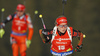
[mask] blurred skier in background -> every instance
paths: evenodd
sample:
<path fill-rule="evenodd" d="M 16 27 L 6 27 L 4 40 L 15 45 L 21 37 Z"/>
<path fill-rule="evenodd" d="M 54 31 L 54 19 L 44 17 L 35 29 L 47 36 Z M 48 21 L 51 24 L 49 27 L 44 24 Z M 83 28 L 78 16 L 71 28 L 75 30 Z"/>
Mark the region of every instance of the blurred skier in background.
<path fill-rule="evenodd" d="M 69 55 L 73 53 L 73 50 L 72 39 L 78 37 L 79 41 L 78 45 L 76 46 L 75 51 L 80 52 L 82 48 L 83 34 L 81 31 L 73 29 L 73 28 L 68 26 L 67 19 L 65 16 L 61 16 L 56 19 L 56 23 L 54 28 L 50 30 L 51 29 L 40 29 L 39 32 L 42 39 L 44 43 L 52 42 L 51 43 L 51 52 L 53 55 L 54 56 L 65 56 Z"/>
<path fill-rule="evenodd" d="M 6 20 L 1 23 L 0 26 L 0 38 L 2 38 L 5 32 L 4 30 L 5 26 L 8 22 L 12 21 L 12 29 L 10 37 L 10 41 L 12 45 L 13 56 L 18 56 L 18 52 L 20 49 L 20 55 L 22 56 L 26 56 L 26 52 L 27 48 L 31 47 L 30 46 L 33 33 L 33 27 L 30 16 L 25 13 L 25 6 L 22 4 L 18 4 L 16 10 L 16 11 L 13 15 L 9 15 Z M 28 37 L 26 36 L 27 32 L 27 29 L 29 29 Z"/>

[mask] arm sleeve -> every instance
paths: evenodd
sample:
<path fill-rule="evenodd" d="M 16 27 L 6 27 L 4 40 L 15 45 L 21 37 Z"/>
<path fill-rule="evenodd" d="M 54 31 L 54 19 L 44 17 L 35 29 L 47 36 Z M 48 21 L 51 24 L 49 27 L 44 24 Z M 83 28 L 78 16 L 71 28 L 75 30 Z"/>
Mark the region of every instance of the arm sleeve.
<path fill-rule="evenodd" d="M 6 24 L 6 23 L 13 20 L 14 16 L 14 13 L 13 15 L 9 15 L 6 19 L 6 20 L 2 22 Z"/>
<path fill-rule="evenodd" d="M 0 28 L 4 28 L 6 23 L 7 23 L 13 20 L 15 14 L 11 15 L 9 15 L 0 25 L 1 25 Z"/>
<path fill-rule="evenodd" d="M 83 40 L 83 33 L 81 31 L 73 29 L 73 37 L 80 37 L 78 38 L 79 40 L 78 46 L 79 45 L 81 45 Z"/>
<path fill-rule="evenodd" d="M 31 40 L 33 35 L 34 30 L 33 27 L 30 16 L 27 18 L 28 27 L 29 31 L 28 36 L 28 40 Z"/>

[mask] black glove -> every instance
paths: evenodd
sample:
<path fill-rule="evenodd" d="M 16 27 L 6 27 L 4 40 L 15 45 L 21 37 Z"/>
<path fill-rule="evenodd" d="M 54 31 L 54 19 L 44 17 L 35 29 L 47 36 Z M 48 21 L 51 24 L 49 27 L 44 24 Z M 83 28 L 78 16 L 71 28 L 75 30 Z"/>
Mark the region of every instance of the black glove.
<path fill-rule="evenodd" d="M 79 46 L 78 44 L 75 49 L 76 52 L 80 52 L 82 49 L 83 44 Z"/>
<path fill-rule="evenodd" d="M 52 37 L 52 32 L 51 32 L 52 30 L 48 30 L 48 29 L 42 29 L 42 33 L 43 34 L 46 41 L 45 41 L 46 43 L 50 41 Z M 49 37 L 47 38 L 47 37 Z M 48 39 L 48 38 L 50 38 Z"/>
<path fill-rule="evenodd" d="M 47 35 L 48 35 L 48 33 L 47 29 L 42 29 L 42 34 Z"/>
<path fill-rule="evenodd" d="M 42 34 L 46 36 L 47 37 L 48 36 L 51 40 L 52 34 L 52 29 L 42 29 Z"/>

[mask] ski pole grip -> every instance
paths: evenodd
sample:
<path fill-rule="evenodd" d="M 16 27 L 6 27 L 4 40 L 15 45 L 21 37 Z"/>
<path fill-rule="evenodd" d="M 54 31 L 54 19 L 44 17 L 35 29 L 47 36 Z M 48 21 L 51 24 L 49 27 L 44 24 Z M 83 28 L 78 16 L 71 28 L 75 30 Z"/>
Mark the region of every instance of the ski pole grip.
<path fill-rule="evenodd" d="M 43 25 L 44 29 L 46 29 L 45 25 Z"/>

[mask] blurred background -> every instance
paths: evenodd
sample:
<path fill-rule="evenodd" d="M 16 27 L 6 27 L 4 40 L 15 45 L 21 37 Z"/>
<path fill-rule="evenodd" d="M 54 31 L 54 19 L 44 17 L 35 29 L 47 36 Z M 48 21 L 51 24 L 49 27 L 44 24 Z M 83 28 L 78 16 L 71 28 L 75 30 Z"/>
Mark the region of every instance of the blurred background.
<path fill-rule="evenodd" d="M 64 10 L 65 15 L 68 19 L 68 25 L 74 27 L 72 28 L 77 29 L 85 33 L 86 34 L 86 38 L 83 41 L 83 47 L 82 51 L 78 53 L 79 52 L 74 52 L 73 55 L 76 56 L 100 56 L 100 35 L 99 37 L 100 33 L 100 0 L 68 0 L 66 5 L 65 6 L 65 12 Z M 26 9 L 26 13 L 29 13 L 32 19 L 32 22 L 34 26 L 34 35 L 33 35 L 31 47 L 28 49 L 27 50 L 27 56 L 52 56 L 50 52 L 50 44 L 44 44 L 41 39 L 39 35 L 39 29 L 43 28 L 42 23 L 38 16 L 40 14 L 42 14 L 47 28 L 50 29 L 52 29 L 54 27 L 54 23 L 57 17 L 61 15 L 62 15 L 62 0 L 26 0 L 26 5 L 25 3 Z M 5 29 L 6 32 L 3 38 L 1 39 L 0 40 L 0 56 L 12 56 L 12 51 L 10 41 L 11 24 L 11 22 L 9 23 L 7 23 Z M 5 18 L 6 20 L 6 18 L 9 14 L 13 14 L 15 12 L 17 4 L 22 3 L 25 1 L 23 0 L 0 0 L 0 9 L 5 8 L 4 17 L 3 21 Z M 74 49 L 77 44 L 77 39 L 73 39 L 73 45 Z M 37 10 L 39 11 L 38 15 L 36 15 L 35 16 L 34 11 Z M 0 19 L 1 17 L 1 11 L 0 13 Z M 1 23 L 1 18 L 0 21 Z"/>

